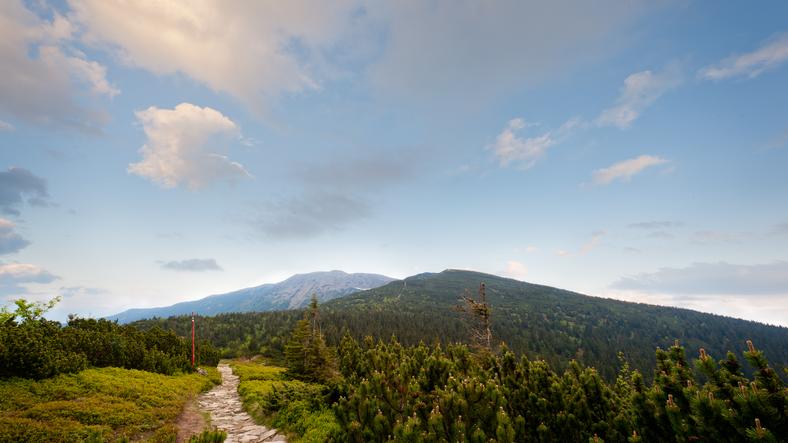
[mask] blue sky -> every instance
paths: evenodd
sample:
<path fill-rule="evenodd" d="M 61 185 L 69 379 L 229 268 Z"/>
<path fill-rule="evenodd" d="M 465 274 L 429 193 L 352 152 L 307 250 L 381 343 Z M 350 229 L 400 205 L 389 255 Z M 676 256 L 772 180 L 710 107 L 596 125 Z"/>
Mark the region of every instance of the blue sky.
<path fill-rule="evenodd" d="M 788 6 L 783 2 L 640 1 L 474 2 L 299 2 L 193 2 L 160 4 L 88 0 L 11 2 L 0 5 L 0 298 L 45 299 L 60 293 L 64 298 L 54 314 L 107 315 L 132 307 L 159 306 L 282 279 L 294 273 L 336 269 L 401 276 L 450 268 L 473 269 L 606 297 L 689 308 L 788 326 Z"/>

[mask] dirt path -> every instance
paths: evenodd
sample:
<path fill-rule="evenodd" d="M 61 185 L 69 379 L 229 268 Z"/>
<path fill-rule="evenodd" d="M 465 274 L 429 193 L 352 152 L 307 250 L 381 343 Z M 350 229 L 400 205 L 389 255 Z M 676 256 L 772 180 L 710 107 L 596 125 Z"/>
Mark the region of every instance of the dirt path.
<path fill-rule="evenodd" d="M 217 367 L 222 376 L 222 384 L 199 396 L 198 401 L 200 408 L 210 413 L 211 425 L 229 433 L 225 443 L 268 442 L 286 442 L 286 438 L 278 434 L 276 430 L 255 424 L 253 419 L 244 410 L 237 389 L 239 382 L 238 377 L 233 374 L 231 368 L 226 364 L 221 364 Z"/>
<path fill-rule="evenodd" d="M 191 398 L 186 404 L 182 412 L 176 421 L 177 429 L 176 443 L 186 443 L 192 435 L 196 435 L 203 431 L 206 427 L 206 421 L 201 412 L 197 404 L 196 398 Z"/>

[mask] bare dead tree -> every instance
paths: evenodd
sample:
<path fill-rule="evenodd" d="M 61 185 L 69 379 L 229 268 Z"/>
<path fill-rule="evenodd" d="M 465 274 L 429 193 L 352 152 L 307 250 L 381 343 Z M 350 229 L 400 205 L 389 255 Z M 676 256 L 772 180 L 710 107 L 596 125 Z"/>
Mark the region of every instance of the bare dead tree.
<path fill-rule="evenodd" d="M 461 297 L 462 304 L 456 307 L 457 311 L 465 314 L 471 323 L 470 336 L 472 342 L 474 346 L 480 349 L 488 351 L 492 351 L 491 311 L 491 308 L 486 299 L 486 287 L 483 281 L 480 285 L 478 293 L 478 300 L 472 297 L 470 291 L 466 289 L 464 294 Z"/>

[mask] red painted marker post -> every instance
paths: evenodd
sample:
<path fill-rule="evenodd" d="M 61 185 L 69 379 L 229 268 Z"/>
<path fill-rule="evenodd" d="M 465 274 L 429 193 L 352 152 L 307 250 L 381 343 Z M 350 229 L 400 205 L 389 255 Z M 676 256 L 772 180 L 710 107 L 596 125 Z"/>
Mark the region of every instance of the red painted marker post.
<path fill-rule="evenodd" d="M 194 368 L 195 362 L 195 340 L 194 342 L 195 336 L 195 325 L 194 314 L 192 311 L 192 365 Z"/>

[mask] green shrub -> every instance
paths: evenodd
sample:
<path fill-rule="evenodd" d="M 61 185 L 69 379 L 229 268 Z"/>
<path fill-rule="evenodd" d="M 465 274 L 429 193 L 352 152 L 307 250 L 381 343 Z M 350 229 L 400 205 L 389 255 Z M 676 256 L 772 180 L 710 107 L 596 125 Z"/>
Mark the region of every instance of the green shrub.
<path fill-rule="evenodd" d="M 268 424 L 282 431 L 297 435 L 290 441 L 318 442 L 340 441 L 341 430 L 332 410 L 327 406 L 329 389 L 324 385 L 294 380 L 283 380 L 284 369 L 251 362 L 234 362 L 230 364 L 241 379 L 238 390 L 248 412 L 259 422 Z"/>
<path fill-rule="evenodd" d="M 224 442 L 227 437 L 227 433 L 222 430 L 215 429 L 211 430 L 204 430 L 201 434 L 190 437 L 189 443 L 220 443 Z"/>

